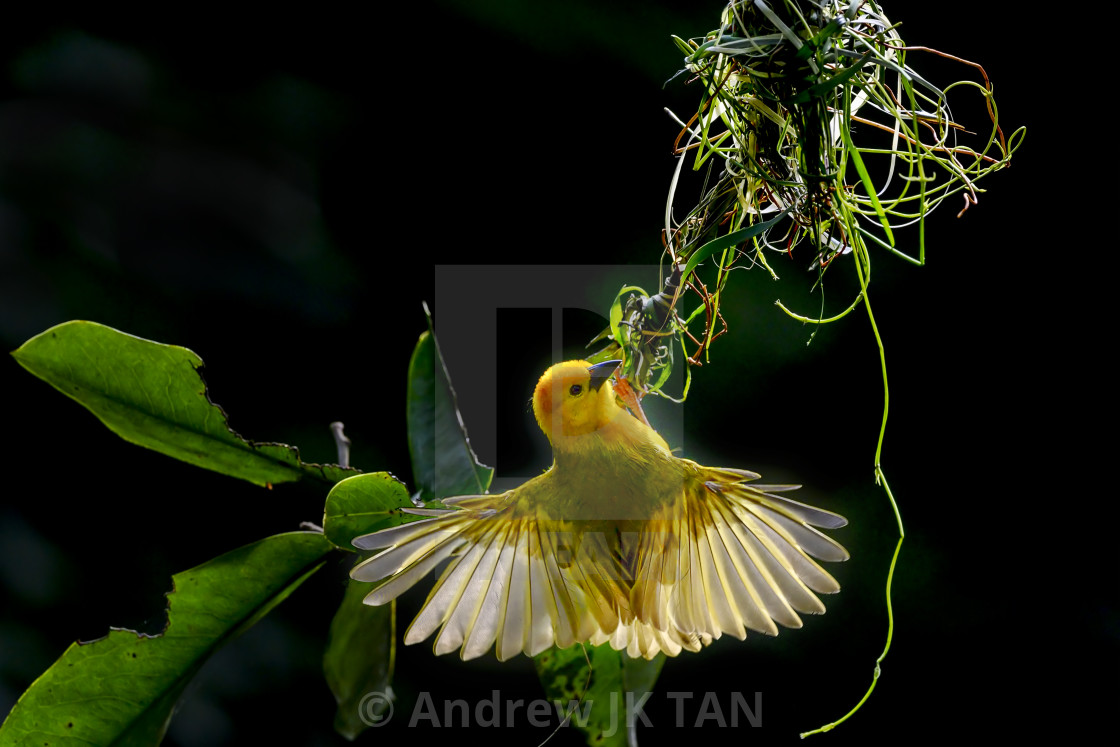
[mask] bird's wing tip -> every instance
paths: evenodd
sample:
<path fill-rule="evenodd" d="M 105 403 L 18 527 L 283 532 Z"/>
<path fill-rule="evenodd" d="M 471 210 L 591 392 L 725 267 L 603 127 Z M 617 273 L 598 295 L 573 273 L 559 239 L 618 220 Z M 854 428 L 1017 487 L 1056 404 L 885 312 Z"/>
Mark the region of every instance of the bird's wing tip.
<path fill-rule="evenodd" d="M 376 532 L 355 537 L 350 543 L 357 549 L 366 550 L 375 549 L 382 546 L 375 538 Z"/>

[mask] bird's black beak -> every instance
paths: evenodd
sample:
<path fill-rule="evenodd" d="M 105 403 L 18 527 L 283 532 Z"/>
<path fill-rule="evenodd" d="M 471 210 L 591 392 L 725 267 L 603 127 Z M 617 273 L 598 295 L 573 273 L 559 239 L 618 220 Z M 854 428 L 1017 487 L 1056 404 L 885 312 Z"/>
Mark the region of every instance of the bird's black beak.
<path fill-rule="evenodd" d="M 590 375 L 590 387 L 594 390 L 598 390 L 601 386 L 617 369 L 622 362 L 621 360 L 611 360 L 600 363 L 591 366 L 587 369 Z"/>

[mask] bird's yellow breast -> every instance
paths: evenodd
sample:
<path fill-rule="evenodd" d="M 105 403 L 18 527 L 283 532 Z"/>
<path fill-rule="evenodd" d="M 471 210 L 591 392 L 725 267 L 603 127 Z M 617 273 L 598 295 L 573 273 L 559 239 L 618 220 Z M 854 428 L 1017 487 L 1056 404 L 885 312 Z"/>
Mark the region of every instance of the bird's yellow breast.
<path fill-rule="evenodd" d="M 593 389 L 586 361 L 572 361 L 551 367 L 540 379 L 534 393 L 534 410 L 539 424 L 553 445 L 554 466 L 542 477 L 542 490 L 533 494 L 540 496 L 536 507 L 549 515 L 582 521 L 625 521 L 649 519 L 680 496 L 691 476 L 681 460 L 674 458 L 663 438 L 620 406 L 610 381 L 604 381 Z"/>

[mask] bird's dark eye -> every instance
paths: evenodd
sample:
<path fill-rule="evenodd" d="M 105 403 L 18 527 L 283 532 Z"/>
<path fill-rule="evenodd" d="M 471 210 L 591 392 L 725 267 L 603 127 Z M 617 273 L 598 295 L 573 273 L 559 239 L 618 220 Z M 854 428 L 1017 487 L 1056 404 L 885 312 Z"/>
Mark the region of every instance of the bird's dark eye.
<path fill-rule="evenodd" d="M 578 396 L 582 391 L 582 386 L 578 384 L 575 384 L 570 387 L 569 391 L 572 396 Z"/>

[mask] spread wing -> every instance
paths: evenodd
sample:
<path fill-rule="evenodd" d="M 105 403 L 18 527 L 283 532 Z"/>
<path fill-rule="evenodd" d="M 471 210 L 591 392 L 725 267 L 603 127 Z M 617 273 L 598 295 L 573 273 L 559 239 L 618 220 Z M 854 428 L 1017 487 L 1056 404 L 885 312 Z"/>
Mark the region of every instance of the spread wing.
<path fill-rule="evenodd" d="M 638 551 L 631 606 L 637 618 L 648 621 L 651 627 L 705 643 L 726 633 L 743 640 L 748 629 L 776 636 L 776 622 L 795 629 L 803 624 L 797 613 L 823 613 L 826 609 L 814 593 L 835 593 L 840 585 L 812 559 L 839 561 L 849 558 L 846 549 L 813 527 L 836 528 L 846 525 L 844 517 L 777 495 L 798 486 L 750 485 L 759 475 L 741 470 L 704 468 L 694 464 L 700 479 L 686 482 L 681 499 L 663 507 L 648 527 Z"/>
<path fill-rule="evenodd" d="M 840 585 L 811 558 L 833 561 L 848 559 L 845 549 L 812 527 L 837 528 L 847 523 L 841 516 L 776 495 L 797 486 L 750 485 L 759 476 L 741 470 L 705 468 L 683 459 L 699 478 L 683 482 L 681 493 L 645 521 L 618 526 L 610 522 L 564 522 L 544 515 L 533 491 L 550 490 L 548 473 L 499 496 L 470 496 L 445 500 L 449 510 L 414 509 L 409 512 L 431 517 L 354 539 L 361 549 L 385 549 L 355 567 L 350 576 L 359 581 L 385 581 L 365 598 L 369 605 L 387 604 L 446 561 L 447 565 L 404 637 L 407 645 L 435 636 L 436 654 L 460 650 L 463 659 L 476 658 L 494 647 L 499 661 L 523 653 L 532 656 L 554 645 L 564 648 L 577 643 L 608 644 L 633 656 L 651 658 L 661 651 L 673 657 L 683 650 L 695 651 L 725 633 L 744 638 L 748 629 L 776 635 L 775 621 L 787 627 L 801 627 L 798 613 L 823 613 L 824 607 L 814 593 L 838 592 Z"/>
<path fill-rule="evenodd" d="M 433 517 L 354 539 L 355 546 L 364 549 L 387 548 L 354 568 L 350 575 L 361 582 L 388 579 L 365 598 L 367 605 L 386 604 L 414 585 L 445 560 L 451 559 L 404 637 L 405 644 L 421 642 L 438 631 L 434 646 L 437 655 L 460 649 L 463 660 L 480 656 L 494 646 L 498 660 L 505 660 L 523 652 L 531 657 L 554 645 L 562 648 L 615 632 L 620 618 L 619 607 L 628 604 L 628 587 L 623 586 L 621 569 L 613 567 L 610 552 L 585 541 L 579 529 L 518 510 L 519 499 L 525 500 L 525 486 L 498 496 L 470 496 L 443 501 L 455 509 L 410 511 Z"/>

